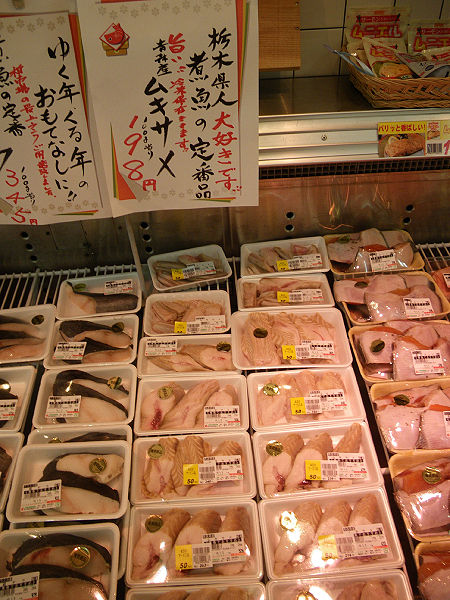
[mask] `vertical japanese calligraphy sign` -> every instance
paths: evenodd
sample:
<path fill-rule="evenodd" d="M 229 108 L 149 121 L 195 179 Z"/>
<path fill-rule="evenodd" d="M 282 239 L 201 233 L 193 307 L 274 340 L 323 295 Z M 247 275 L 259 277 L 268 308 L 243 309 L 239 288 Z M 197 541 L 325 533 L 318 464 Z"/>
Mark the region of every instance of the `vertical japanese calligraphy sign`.
<path fill-rule="evenodd" d="M 87 128 L 86 116 L 77 69 L 74 44 L 72 39 L 68 12 L 0 17 L 0 224 L 46 224 L 111 215 L 110 207 L 103 208 L 100 198 L 91 143 Z"/>
<path fill-rule="evenodd" d="M 252 20 L 246 20 L 247 5 L 242 1 L 211 4 L 161 0 L 99 3 L 90 0 L 78 4 L 79 18 L 87 71 L 88 93 L 93 109 L 91 126 L 96 128 L 99 144 L 94 149 L 102 164 L 114 216 L 143 211 L 212 206 L 231 206 L 254 205 L 258 204 L 258 124 L 257 1 L 250 2 Z M 252 44 L 245 44 L 244 33 L 251 31 Z"/>

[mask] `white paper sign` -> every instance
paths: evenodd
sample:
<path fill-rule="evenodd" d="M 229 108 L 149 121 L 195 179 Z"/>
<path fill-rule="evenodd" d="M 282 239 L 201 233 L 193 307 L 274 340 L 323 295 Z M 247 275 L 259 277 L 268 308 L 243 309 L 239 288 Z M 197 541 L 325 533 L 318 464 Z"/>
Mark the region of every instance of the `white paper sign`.
<path fill-rule="evenodd" d="M 0 224 L 33 225 L 111 216 L 110 209 L 102 206 L 99 193 L 92 149 L 86 121 L 85 110 L 75 57 L 75 47 L 71 33 L 68 13 L 50 13 L 46 14 L 24 15 L 0 18 L 0 113 L 2 117 L 0 152 Z"/>
<path fill-rule="evenodd" d="M 160 210 L 214 206 L 256 205 L 258 201 L 257 78 L 256 2 L 250 1 L 249 37 L 245 52 L 244 78 L 239 88 L 241 47 L 238 42 L 236 7 L 235 2 L 204 3 L 200 5 L 182 0 L 145 0 L 130 2 L 99 3 L 94 0 L 78 2 L 78 8 L 88 75 L 94 108 L 94 117 L 99 140 L 98 151 L 106 178 L 114 216 L 146 210 Z M 244 117 L 239 122 L 239 110 Z"/>

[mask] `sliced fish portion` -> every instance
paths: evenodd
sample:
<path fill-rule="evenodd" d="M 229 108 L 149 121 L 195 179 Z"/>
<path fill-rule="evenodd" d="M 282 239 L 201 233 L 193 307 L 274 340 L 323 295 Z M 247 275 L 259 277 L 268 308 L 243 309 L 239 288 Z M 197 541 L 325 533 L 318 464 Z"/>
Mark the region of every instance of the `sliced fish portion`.
<path fill-rule="evenodd" d="M 74 304 L 85 314 L 103 313 L 112 312 L 130 311 L 135 309 L 138 302 L 138 298 L 135 294 L 129 293 L 118 293 L 108 294 L 77 290 L 70 282 L 67 282 L 68 287 L 67 292 L 67 299 Z"/>
<path fill-rule="evenodd" d="M 86 478 L 91 478 L 101 483 L 107 483 L 119 476 L 123 472 L 124 459 L 117 454 L 73 453 L 58 456 L 46 466 L 43 473 L 44 477 L 53 471 L 71 472 Z"/>

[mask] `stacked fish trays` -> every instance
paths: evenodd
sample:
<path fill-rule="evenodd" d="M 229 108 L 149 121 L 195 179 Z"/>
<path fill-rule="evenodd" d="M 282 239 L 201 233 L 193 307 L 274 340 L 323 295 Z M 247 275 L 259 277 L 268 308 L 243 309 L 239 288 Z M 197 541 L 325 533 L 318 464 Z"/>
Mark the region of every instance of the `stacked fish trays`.
<path fill-rule="evenodd" d="M 47 327 L 39 337 L 44 350 L 33 359 L 43 359 L 45 371 L 40 382 L 32 420 L 34 428 L 16 458 L 17 465 L 11 485 L 6 512 L 11 529 L 0 534 L 0 577 L 11 576 L 11 585 L 19 585 L 33 595 L 39 579 L 39 592 L 58 597 L 68 581 L 75 593 L 104 600 L 113 600 L 116 596 L 117 579 L 124 575 L 125 568 L 131 463 L 132 430 L 129 425 L 134 416 L 137 378 L 136 368 L 131 364 L 136 357 L 139 321 L 135 314 L 141 307 L 141 289 L 135 273 L 69 280 L 61 284 L 57 306 L 27 308 L 20 319 L 32 319 L 30 327 Z M 12 393 L 15 381 L 10 374 Z M 22 399 L 16 406 L 22 411 Z"/>
<path fill-rule="evenodd" d="M 127 598 L 158 598 L 169 592 L 191 598 L 247 598 L 257 600 L 264 598 L 262 553 L 257 506 L 253 499 L 256 494 L 256 483 L 251 442 L 248 432 L 249 422 L 246 379 L 234 366 L 230 330 L 231 312 L 229 294 L 222 290 L 186 291 L 187 284 L 182 278 L 176 286 L 178 274 L 183 265 L 173 264 L 173 260 L 192 260 L 192 256 L 208 257 L 214 249 L 190 249 L 175 256 L 153 257 L 149 265 L 157 292 L 146 300 L 143 324 L 144 337 L 140 341 L 138 357 L 138 374 L 140 378 L 135 415 L 130 498 L 132 505 L 125 581 L 130 588 Z M 161 290 L 162 283 L 176 293 Z M 169 275 L 173 269 L 176 277 L 172 283 Z"/>
<path fill-rule="evenodd" d="M 300 597 L 342 599 L 381 590 L 384 596 L 406 600 L 412 598 L 403 572 L 394 570 L 403 565 L 403 556 L 392 518 L 357 382 L 351 365 L 352 358 L 342 314 L 335 308 L 325 273 L 330 267 L 323 238 L 307 238 L 302 240 L 278 241 L 244 245 L 241 249 L 241 277 L 237 285 L 239 311 L 231 316 L 231 325 L 234 363 L 241 370 L 252 371 L 247 377 L 252 438 L 259 497 L 258 505 L 266 568 L 268 597 L 295 600 Z"/>
<path fill-rule="evenodd" d="M 414 247 L 408 248 L 410 240 L 405 232 L 380 232 L 368 230 L 363 233 L 326 240 L 335 280 L 334 295 L 351 325 L 349 336 L 359 370 L 369 389 L 370 398 L 382 440 L 389 456 L 389 469 L 392 479 L 395 497 L 413 545 L 420 543 L 415 550 L 420 590 L 427 600 L 450 595 L 450 554 L 447 542 L 450 519 L 448 510 L 450 458 L 450 324 L 447 319 L 450 308 L 448 290 L 444 282 L 448 267 L 440 270 L 434 277 L 420 270 L 424 265 L 422 258 Z M 384 249 L 372 246 L 383 241 L 387 242 Z"/>

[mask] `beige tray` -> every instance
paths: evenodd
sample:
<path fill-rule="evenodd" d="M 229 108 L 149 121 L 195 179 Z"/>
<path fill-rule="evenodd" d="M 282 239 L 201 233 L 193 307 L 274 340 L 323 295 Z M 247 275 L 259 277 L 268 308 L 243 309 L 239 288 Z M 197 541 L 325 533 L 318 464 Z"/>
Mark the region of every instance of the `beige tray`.
<path fill-rule="evenodd" d="M 437 313 L 430 317 L 418 318 L 411 319 L 411 320 L 420 321 L 443 319 L 450 311 L 450 303 L 440 288 L 432 277 L 427 273 L 421 271 L 419 272 L 408 272 L 408 275 L 423 275 L 433 284 L 434 290 L 441 302 L 442 310 L 441 312 Z M 362 323 L 353 318 L 346 302 L 339 302 L 338 304 L 342 306 L 348 318 L 353 325 L 366 327 L 369 326 L 383 323 L 385 321 L 373 321 Z M 355 278 L 357 280 L 366 280 L 380 274 L 367 274 L 367 276 Z"/>
<path fill-rule="evenodd" d="M 408 271 L 421 270 L 424 266 L 424 262 L 420 253 L 417 250 L 414 254 L 413 260 L 410 266 L 406 268 L 402 268 L 400 267 L 391 271 L 382 271 L 385 273 L 395 273 Z M 330 260 L 331 270 L 336 279 L 353 278 L 358 278 L 365 273 L 349 273 L 336 269 L 333 264 L 333 261 Z M 338 235 L 334 234 L 329 234 L 324 236 L 325 244 L 327 245 L 332 242 L 337 240 L 341 236 L 347 234 L 343 233 Z M 405 240 L 414 243 L 408 231 L 402 230 L 407 239 Z M 369 272 L 365 274 L 373 274 Z"/>
<path fill-rule="evenodd" d="M 418 465 L 426 461 L 432 461 L 441 458 L 450 458 L 450 449 L 446 450 L 415 450 L 400 452 L 391 457 L 388 464 L 390 473 L 392 479 L 401 472 L 407 469 Z M 443 533 L 434 535 L 418 535 L 412 530 L 410 521 L 401 510 L 405 525 L 409 533 L 412 537 L 420 542 L 431 542 L 448 541 L 448 534 Z"/>

